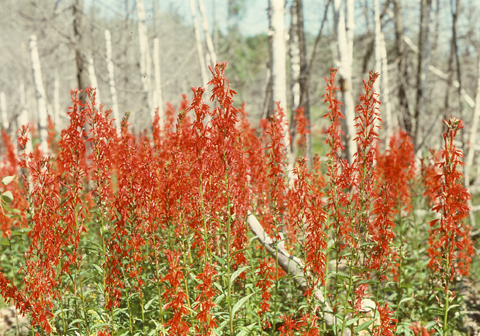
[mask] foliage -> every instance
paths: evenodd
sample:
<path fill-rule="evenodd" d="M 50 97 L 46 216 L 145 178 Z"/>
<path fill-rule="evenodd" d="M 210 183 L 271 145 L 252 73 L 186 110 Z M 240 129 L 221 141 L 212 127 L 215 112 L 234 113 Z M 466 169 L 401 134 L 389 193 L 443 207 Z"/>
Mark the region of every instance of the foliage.
<path fill-rule="evenodd" d="M 459 311 L 461 299 L 453 293 L 461 277 L 467 276 L 473 252 L 466 218 L 470 196 L 461 183 L 461 152 L 452 142 L 463 123 L 453 117 L 446 123 L 449 130 L 444 136 L 444 149 L 416 170 L 411 139 L 402 131 L 392 137 L 386 150 L 379 148 L 380 103 L 373 86 L 378 74 L 371 71 L 356 109 L 357 147 L 353 164 L 342 159 L 341 103 L 335 98 L 335 69 L 327 79 L 324 100 L 329 104 L 325 117 L 331 123 L 325 133 L 329 149 L 323 162 L 317 155 L 310 169 L 306 158 L 299 157 L 292 172 L 288 172 L 282 122 L 284 112 L 278 107 L 272 120 L 262 120 L 259 136 L 248 122 L 244 106 L 234 107 L 235 93 L 225 75 L 226 62 L 212 68 L 210 106 L 204 101 L 205 88 L 192 88 L 192 102 L 183 101 L 177 114 L 170 104 L 163 124 L 156 115 L 151 137 L 129 133 L 129 114 L 124 115 L 120 131 L 114 128 L 110 113 L 96 103 L 95 90 L 87 89 L 88 101 L 84 106 L 78 99 L 79 90 L 71 91 L 70 125 L 51 141 L 52 153 L 24 153 L 30 130 L 26 124 L 18 133 L 18 159 L 7 134 L 3 134 L 6 151 L 1 162 L 3 180 L 1 225 L 3 234 L 0 288 L 3 299 L 31 317 L 32 335 L 325 335 L 365 335 L 424 334 L 434 330 L 443 335 L 463 331 Z M 274 254 L 286 253 L 295 264 L 302 265 L 303 286 L 297 287 L 299 273 L 281 266 Z M 262 246 L 265 237 L 254 236 L 247 219 L 255 216 L 273 243 Z M 309 132 L 301 108 L 297 116 L 300 136 Z M 432 208 L 440 217 L 418 216 L 417 209 Z"/>

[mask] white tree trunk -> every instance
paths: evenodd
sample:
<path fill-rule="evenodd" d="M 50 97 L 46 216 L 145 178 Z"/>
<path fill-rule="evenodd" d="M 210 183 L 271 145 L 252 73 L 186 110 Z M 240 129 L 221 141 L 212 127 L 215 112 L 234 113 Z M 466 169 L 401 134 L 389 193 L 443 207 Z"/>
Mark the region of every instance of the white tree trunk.
<path fill-rule="evenodd" d="M 37 39 L 35 35 L 30 36 L 30 50 L 34 83 L 36 91 L 37 104 L 38 118 L 38 125 L 40 140 L 40 148 L 44 156 L 49 155 L 49 151 L 47 139 L 48 135 L 47 128 L 47 110 L 45 90 L 43 85 L 40 62 L 37 47 Z"/>
<path fill-rule="evenodd" d="M 388 144 L 388 140 L 392 133 L 393 128 L 392 121 L 391 109 L 389 101 L 388 72 L 387 56 L 384 36 L 382 30 L 380 18 L 380 11 L 379 0 L 375 0 L 374 3 L 375 42 L 375 71 L 380 73 L 381 80 L 374 83 L 375 90 L 379 93 L 383 108 L 382 107 L 383 113 L 382 117 L 383 123 L 383 135 L 384 143 Z"/>
<path fill-rule="evenodd" d="M 205 86 L 208 81 L 208 77 L 207 72 L 206 65 L 201 37 L 200 27 L 198 21 L 196 13 L 196 6 L 194 0 L 190 0 L 191 11 L 194 24 L 194 28 L 196 41 L 197 52 L 198 54 L 201 71 L 202 81 L 202 86 Z"/>
<path fill-rule="evenodd" d="M 155 87 L 155 92 L 156 102 L 155 107 L 159 107 L 160 126 L 162 129 L 165 121 L 165 115 L 163 105 L 162 91 L 161 84 L 161 80 L 160 57 L 160 43 L 158 38 L 154 38 L 154 62 L 153 60 L 154 65 Z"/>
<path fill-rule="evenodd" d="M 290 56 L 291 72 L 291 82 L 292 100 L 291 111 L 293 115 L 297 112 L 295 111 L 299 106 L 301 97 L 299 77 L 301 68 L 300 63 L 300 44 L 298 32 L 298 15 L 297 2 L 293 1 L 291 9 L 291 27 L 289 37 Z"/>
<path fill-rule="evenodd" d="M 207 18 L 203 2 L 203 0 L 198 0 L 200 12 L 202 17 L 202 23 L 203 29 L 205 36 L 212 66 L 216 65 L 215 64 L 218 60 L 216 55 L 214 46 L 211 35 L 209 29 L 208 19 Z"/>
<path fill-rule="evenodd" d="M 57 132 L 61 130 L 60 119 L 60 100 L 59 96 L 60 86 L 60 82 L 58 72 L 59 71 L 55 71 L 54 84 L 54 118 L 55 128 Z"/>
<path fill-rule="evenodd" d="M 290 152 L 291 152 L 289 128 L 287 116 L 287 98 L 286 65 L 285 25 L 284 18 L 285 13 L 284 2 L 283 0 L 270 0 L 270 5 L 271 15 L 270 15 L 272 34 L 272 78 L 273 100 L 276 104 L 278 102 L 285 113 L 282 121 L 282 125 L 284 130 L 284 140 L 289 158 L 289 164 L 293 169 L 293 164 Z"/>
<path fill-rule="evenodd" d="M 352 92 L 352 73 L 353 31 L 354 24 L 353 21 L 353 13 L 348 8 L 348 24 L 346 24 L 345 16 L 346 8 L 346 2 L 348 1 L 349 7 L 354 5 L 352 0 L 335 0 L 334 1 L 334 13 L 335 29 L 337 40 L 337 45 L 340 62 L 339 66 L 340 86 L 342 94 L 343 106 L 343 110 L 345 117 L 344 123 L 346 128 L 345 133 L 346 147 L 347 155 L 349 162 L 353 162 L 353 156 L 356 151 L 357 147 L 354 140 L 355 134 L 354 120 L 355 116 L 354 108 L 355 108 Z M 349 27 L 348 35 L 346 27 Z M 348 40 L 348 36 L 350 36 L 351 41 Z"/>
<path fill-rule="evenodd" d="M 136 0 L 138 19 L 139 42 L 140 54 L 140 70 L 141 78 L 143 89 L 147 97 L 147 104 L 151 119 L 153 122 L 154 112 L 151 101 L 150 84 L 150 62 L 151 60 L 149 56 L 148 37 L 146 24 L 144 3 L 143 0 Z"/>
<path fill-rule="evenodd" d="M 96 89 L 96 99 L 95 97 L 96 104 L 100 104 L 101 101 L 100 96 L 97 79 L 95 73 L 94 62 L 92 57 L 88 57 L 88 72 L 89 76 L 90 84 L 92 88 Z"/>
<path fill-rule="evenodd" d="M 480 56 L 479 61 L 478 67 L 479 73 L 477 80 L 477 87 L 475 107 L 473 115 L 473 119 L 471 128 L 470 133 L 470 138 L 469 140 L 470 144 L 470 148 L 468 152 L 466 160 L 465 173 L 465 183 L 468 188 L 469 184 L 469 175 L 472 164 L 473 166 L 474 153 L 475 149 L 478 126 L 480 115 Z"/>
<path fill-rule="evenodd" d="M 7 111 L 6 96 L 4 91 L 0 92 L 0 106 L 2 121 L 2 126 L 5 131 L 8 131 L 9 127 L 9 123 Z"/>
<path fill-rule="evenodd" d="M 113 117 L 115 120 L 115 125 L 118 131 L 121 126 L 121 121 L 119 115 L 119 111 L 117 93 L 115 84 L 114 69 L 114 65 L 112 59 L 111 36 L 109 30 L 105 30 L 106 52 L 107 72 L 108 70 L 109 85 L 112 103 L 112 107 Z"/>

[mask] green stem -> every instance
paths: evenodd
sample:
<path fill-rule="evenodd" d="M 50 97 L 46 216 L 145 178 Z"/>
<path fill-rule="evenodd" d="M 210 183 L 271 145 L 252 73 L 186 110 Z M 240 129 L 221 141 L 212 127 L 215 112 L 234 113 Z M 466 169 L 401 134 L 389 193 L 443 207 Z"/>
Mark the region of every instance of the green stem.
<path fill-rule="evenodd" d="M 80 285 L 80 292 L 81 296 L 82 306 L 84 313 L 85 323 L 86 325 L 87 335 L 90 336 L 89 326 L 88 319 L 88 313 L 86 309 L 85 300 L 82 283 L 81 279 L 80 270 L 81 264 L 79 263 L 78 267 L 76 270 L 76 277 L 78 277 Z"/>

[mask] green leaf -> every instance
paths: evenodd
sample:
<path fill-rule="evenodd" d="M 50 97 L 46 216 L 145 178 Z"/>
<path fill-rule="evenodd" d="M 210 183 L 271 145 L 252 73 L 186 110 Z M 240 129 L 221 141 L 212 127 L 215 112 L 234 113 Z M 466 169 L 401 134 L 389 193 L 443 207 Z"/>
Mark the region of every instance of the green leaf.
<path fill-rule="evenodd" d="M 218 305 L 219 305 L 219 303 L 226 297 L 224 296 L 226 295 L 222 294 L 218 296 L 217 296 L 214 301 L 215 304 Z"/>
<path fill-rule="evenodd" d="M 219 262 L 219 264 L 223 265 L 227 264 L 225 262 L 225 260 L 214 254 L 213 255 L 218 262 Z"/>
<path fill-rule="evenodd" d="M 236 315 L 235 314 L 245 303 L 254 293 L 252 293 L 245 297 L 244 297 L 237 302 L 234 306 L 232 310 L 232 316 Z"/>
<path fill-rule="evenodd" d="M 158 298 L 154 298 L 152 299 L 149 301 L 148 301 L 144 307 L 145 310 L 149 310 L 148 309 L 152 304 L 155 300 L 158 300 Z"/>
<path fill-rule="evenodd" d="M 13 212 L 18 214 L 22 212 L 21 211 L 17 209 L 13 209 L 8 206 L 9 205 L 4 204 L 3 206 L 5 210 L 10 211 L 8 212 Z"/>
<path fill-rule="evenodd" d="M 368 328 L 375 320 L 373 319 L 368 321 L 367 321 L 363 323 L 359 326 L 356 328 L 355 333 L 357 333 Z"/>
<path fill-rule="evenodd" d="M 347 327 L 354 323 L 358 320 L 360 319 L 357 317 L 354 318 L 349 320 L 345 323 L 345 327 Z"/>
<path fill-rule="evenodd" d="M 17 231 L 12 231 L 12 235 L 20 236 L 25 235 L 33 229 L 27 228 L 23 228 L 25 229 L 21 229 Z"/>
<path fill-rule="evenodd" d="M 451 305 L 448 309 L 449 312 L 450 310 L 459 306 L 461 305 L 457 304 L 453 304 L 455 305 Z"/>
<path fill-rule="evenodd" d="M 1 199 L 3 203 L 8 204 L 12 203 L 13 201 L 13 194 L 9 191 L 7 191 L 1 194 Z"/>
<path fill-rule="evenodd" d="M 2 179 L 2 184 L 7 185 L 14 180 L 15 176 L 7 176 Z"/>
<path fill-rule="evenodd" d="M 253 328 L 257 323 L 257 322 L 254 323 L 246 327 L 241 327 L 242 330 L 236 335 L 238 336 L 244 336 L 250 334 Z"/>
<path fill-rule="evenodd" d="M 5 239 L 1 239 L 0 242 L 0 244 L 6 246 L 10 246 L 11 244 L 11 242 L 9 240 Z"/>
<path fill-rule="evenodd" d="M 221 331 L 229 322 L 228 318 L 227 320 L 226 320 L 219 325 L 216 330 L 217 331 Z"/>
<path fill-rule="evenodd" d="M 83 325 L 84 321 L 83 319 L 76 319 L 72 321 L 71 321 L 69 325 L 69 327 L 77 323 L 82 323 Z"/>
<path fill-rule="evenodd" d="M 98 274 L 103 274 L 103 269 L 99 266 L 95 264 L 93 264 L 93 267 L 100 273 Z"/>
<path fill-rule="evenodd" d="M 403 298 L 399 303 L 399 305 L 405 302 L 413 300 L 413 298 L 411 297 L 407 298 Z"/>
<path fill-rule="evenodd" d="M 91 331 L 95 330 L 96 328 L 100 328 L 99 329 L 103 327 L 111 325 L 108 323 L 99 323 L 97 324 L 96 324 L 92 326 L 91 327 Z"/>
<path fill-rule="evenodd" d="M 240 274 L 244 272 L 244 271 L 249 269 L 249 267 L 243 267 L 239 269 L 234 272 L 231 276 L 230 280 L 230 284 L 233 284 L 235 280 Z"/>

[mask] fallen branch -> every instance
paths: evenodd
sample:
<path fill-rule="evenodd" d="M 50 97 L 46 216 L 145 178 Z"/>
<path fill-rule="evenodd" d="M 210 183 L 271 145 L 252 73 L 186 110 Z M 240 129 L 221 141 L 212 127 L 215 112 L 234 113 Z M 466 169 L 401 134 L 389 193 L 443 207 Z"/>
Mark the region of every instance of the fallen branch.
<path fill-rule="evenodd" d="M 305 292 L 307 289 L 307 284 L 304 272 L 304 262 L 300 259 L 289 254 L 284 248 L 283 242 L 276 242 L 270 238 L 254 215 L 248 213 L 247 221 L 251 230 L 257 237 L 260 242 L 271 255 L 276 256 L 278 264 L 287 274 L 292 275 L 302 291 Z M 324 314 L 323 318 L 328 326 L 341 323 L 336 321 L 332 309 L 324 297 L 323 294 L 319 288 L 315 288 L 312 292 L 314 297 L 322 307 Z M 350 330 L 346 329 L 344 332 L 344 336 L 350 336 Z"/>

